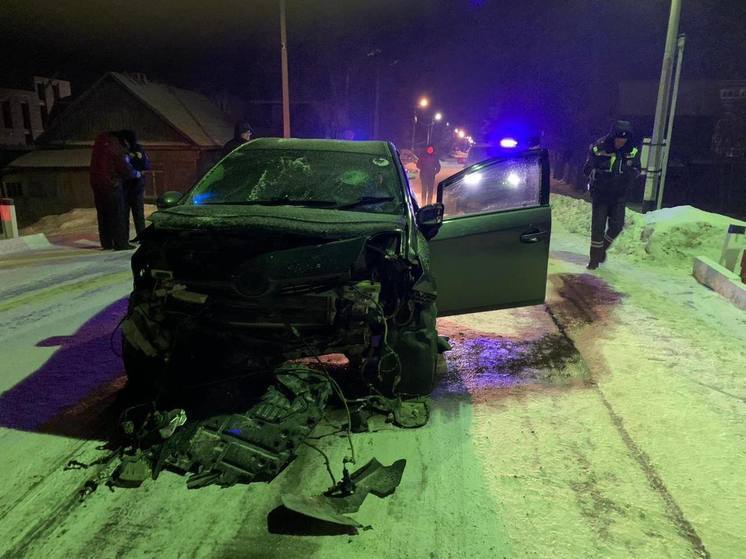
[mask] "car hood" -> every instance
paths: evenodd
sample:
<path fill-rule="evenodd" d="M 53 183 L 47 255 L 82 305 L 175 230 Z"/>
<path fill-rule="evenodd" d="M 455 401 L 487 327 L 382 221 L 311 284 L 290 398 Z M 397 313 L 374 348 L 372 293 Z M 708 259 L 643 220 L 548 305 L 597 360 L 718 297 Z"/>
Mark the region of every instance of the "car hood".
<path fill-rule="evenodd" d="M 256 229 L 289 233 L 315 235 L 325 237 L 342 237 L 387 231 L 402 231 L 406 224 L 404 216 L 388 214 L 290 206 L 234 206 L 180 205 L 172 208 L 155 212 L 150 218 L 156 230 L 217 230 Z"/>

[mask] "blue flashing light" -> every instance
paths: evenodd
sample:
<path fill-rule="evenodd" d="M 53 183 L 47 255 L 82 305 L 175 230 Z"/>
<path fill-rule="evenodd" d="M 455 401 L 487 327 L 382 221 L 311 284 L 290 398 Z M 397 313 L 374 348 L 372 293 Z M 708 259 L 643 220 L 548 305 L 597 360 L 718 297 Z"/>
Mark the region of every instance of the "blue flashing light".
<path fill-rule="evenodd" d="M 502 148 L 511 149 L 516 148 L 518 144 L 518 141 L 513 138 L 507 137 L 506 138 L 502 138 L 499 143 L 499 144 Z"/>
<path fill-rule="evenodd" d="M 204 193 L 193 195 L 192 200 L 195 205 L 199 205 L 204 203 L 211 198 L 212 198 L 213 194 L 214 193 L 206 192 L 208 193 Z"/>

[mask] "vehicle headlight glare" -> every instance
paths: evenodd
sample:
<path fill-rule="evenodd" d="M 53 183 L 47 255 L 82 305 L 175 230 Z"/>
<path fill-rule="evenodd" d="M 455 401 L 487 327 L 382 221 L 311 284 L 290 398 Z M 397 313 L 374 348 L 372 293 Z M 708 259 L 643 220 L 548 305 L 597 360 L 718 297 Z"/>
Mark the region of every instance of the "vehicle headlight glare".
<path fill-rule="evenodd" d="M 512 172 L 507 175 L 506 180 L 506 181 L 510 186 L 515 187 L 519 186 L 522 181 L 521 182 L 521 178 L 516 172 Z"/>
<path fill-rule="evenodd" d="M 478 173 L 473 173 L 469 174 L 464 177 L 464 183 L 468 186 L 475 186 L 480 183 L 482 179 L 482 174 Z"/>

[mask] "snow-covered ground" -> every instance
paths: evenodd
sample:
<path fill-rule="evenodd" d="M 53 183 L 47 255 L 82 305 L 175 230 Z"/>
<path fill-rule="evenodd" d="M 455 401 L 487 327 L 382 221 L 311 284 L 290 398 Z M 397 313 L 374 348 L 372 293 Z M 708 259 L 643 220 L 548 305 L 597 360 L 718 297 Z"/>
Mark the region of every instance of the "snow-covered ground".
<path fill-rule="evenodd" d="M 99 490 L 81 504 L 74 495 L 91 473 L 62 468 L 72 458 L 87 462 L 102 455 L 97 448 L 115 422 L 112 403 L 123 384 L 121 362 L 110 349 L 111 333 L 123 313 L 129 284 L 127 254 L 69 250 L 70 258 L 18 257 L 0 261 L 0 451 L 3 475 L 0 479 L 0 555 L 15 557 L 473 557 L 739 557 L 746 545 L 746 314 L 691 278 L 691 256 L 704 253 L 716 259 L 723 241 L 718 217 L 687 209 L 666 210 L 648 217 L 630 214 L 628 228 L 610 252 L 608 262 L 592 274 L 586 270 L 590 213 L 585 202 L 554 196 L 554 224 L 546 306 L 451 317 L 438 324 L 452 339 L 448 373 L 433 397 L 430 423 L 422 429 L 400 430 L 381 423 L 379 431 L 353 437 L 361 464 L 375 455 L 384 465 L 403 457 L 408 461 L 401 486 L 387 499 L 368 498 L 355 518 L 374 527 L 355 536 L 289 536 L 268 533 L 266 517 L 284 491 L 320 492 L 329 484 L 319 455 L 307 448 L 273 483 L 186 491 L 183 478 L 168 473 L 136 490 Z M 328 453 L 336 472 L 348 451 L 344 440 L 330 437 L 317 442 Z"/>

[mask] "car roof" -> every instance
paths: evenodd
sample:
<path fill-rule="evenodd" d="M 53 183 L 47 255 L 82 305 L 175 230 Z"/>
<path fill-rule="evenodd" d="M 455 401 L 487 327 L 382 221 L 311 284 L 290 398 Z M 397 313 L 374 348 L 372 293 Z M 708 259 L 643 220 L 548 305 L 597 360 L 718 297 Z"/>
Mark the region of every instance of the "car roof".
<path fill-rule="evenodd" d="M 384 141 L 358 141 L 325 139 L 265 138 L 258 138 L 242 145 L 239 149 L 243 151 L 258 150 L 296 150 L 342 152 L 391 157 L 391 153 L 388 143 Z"/>

